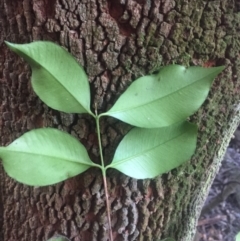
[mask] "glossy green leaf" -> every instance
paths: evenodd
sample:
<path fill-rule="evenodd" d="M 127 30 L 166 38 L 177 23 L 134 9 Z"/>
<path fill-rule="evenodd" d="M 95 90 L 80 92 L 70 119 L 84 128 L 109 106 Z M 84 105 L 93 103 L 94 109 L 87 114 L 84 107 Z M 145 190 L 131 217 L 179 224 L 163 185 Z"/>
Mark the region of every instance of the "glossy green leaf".
<path fill-rule="evenodd" d="M 0 147 L 0 157 L 2 160 L 4 168 L 9 176 L 24 184 L 40 186 L 53 184 L 64 180 L 83 172 L 92 166 L 97 166 L 89 158 L 87 151 L 79 141 L 70 135 L 56 129 L 50 128 L 42 128 L 27 132 L 6 147 Z"/>
<path fill-rule="evenodd" d="M 236 241 L 240 241 L 240 231 L 236 236 Z"/>
<path fill-rule="evenodd" d="M 14 44 L 6 42 L 7 46 L 29 63 L 32 69 L 32 78 L 31 78 L 33 89 L 43 102 L 54 109 L 68 113 L 88 113 L 92 114 L 90 108 L 90 91 L 88 79 L 83 69 L 69 53 L 61 47 L 51 42 L 38 41 L 28 44 Z"/>
<path fill-rule="evenodd" d="M 129 87 L 119 98 L 112 108 L 107 112 L 102 114 L 102 116 L 106 115 L 114 117 L 135 126 L 147 128 L 154 128 L 166 126 L 183 121 L 192 114 L 197 111 L 207 97 L 210 87 L 214 79 L 225 67 L 206 68 L 198 67 L 191 67 L 187 68 L 177 65 L 172 65 L 161 68 L 158 74 L 141 77 L 132 83 Z"/>
<path fill-rule="evenodd" d="M 186 122 L 173 125 L 168 127 L 148 129 L 146 128 L 133 128 L 123 139 L 119 145 L 114 156 L 112 163 L 105 168 L 114 168 L 131 177 L 139 179 L 150 178 L 156 177 L 156 176 L 169 171 L 174 168 L 180 165 L 184 162 L 190 159 L 194 152 L 196 147 L 197 133 L 197 125 Z"/>
<path fill-rule="evenodd" d="M 59 235 L 58 235 L 54 237 L 51 237 L 53 238 L 46 240 L 49 241 L 71 241 L 69 239 L 63 236 Z"/>

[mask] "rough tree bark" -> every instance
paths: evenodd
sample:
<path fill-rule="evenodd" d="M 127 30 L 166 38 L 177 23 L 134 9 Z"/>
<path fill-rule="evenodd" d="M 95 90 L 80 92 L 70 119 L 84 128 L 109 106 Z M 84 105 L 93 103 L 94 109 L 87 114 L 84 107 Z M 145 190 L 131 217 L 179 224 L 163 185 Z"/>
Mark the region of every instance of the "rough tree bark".
<path fill-rule="evenodd" d="M 113 171 L 108 172 L 109 198 L 111 203 L 114 235 L 115 240 L 142 240 L 147 241 L 170 236 L 179 240 L 192 241 L 197 218 L 209 186 L 219 167 L 221 156 L 234 128 L 238 122 L 238 106 L 240 90 L 240 62 L 239 58 L 240 16 L 240 3 L 236 0 L 199 1 L 195 0 L 38 0 L 0 0 L 0 131 L 1 145 L 6 145 L 22 134 L 31 129 L 46 126 L 55 127 L 66 131 L 77 137 L 87 148 L 92 159 L 98 162 L 99 156 L 94 121 L 84 115 L 66 114 L 55 111 L 45 106 L 32 91 L 29 80 L 30 74 L 29 67 L 18 57 L 7 49 L 2 41 L 6 40 L 17 43 L 26 43 L 38 40 L 49 40 L 60 44 L 73 54 L 88 74 L 92 93 L 92 109 L 97 104 L 99 112 L 107 110 L 134 79 L 157 70 L 159 66 L 174 63 L 186 65 L 219 66 L 225 65 L 226 69 L 215 82 L 205 105 L 190 119 L 199 125 L 199 135 L 197 151 L 191 161 L 167 174 L 152 180 L 135 180 Z M 45 240 L 57 233 L 66 235 L 73 241 L 107 240 L 108 236 L 103 187 L 100 173 L 93 169 L 79 176 L 53 186 L 41 188 L 22 185 L 9 178 L 1 168 L 0 173 L 0 203 L 1 241 L 36 241 Z M 115 148 L 129 127 L 115 120 L 105 118 L 101 123 L 105 160 L 110 161 Z"/>

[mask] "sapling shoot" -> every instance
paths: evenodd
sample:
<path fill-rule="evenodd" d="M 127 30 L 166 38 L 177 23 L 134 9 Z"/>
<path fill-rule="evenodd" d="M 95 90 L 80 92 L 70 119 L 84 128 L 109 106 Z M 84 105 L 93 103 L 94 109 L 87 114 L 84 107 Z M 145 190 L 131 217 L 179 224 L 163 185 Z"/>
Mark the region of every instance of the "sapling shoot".
<path fill-rule="evenodd" d="M 53 109 L 67 113 L 88 114 L 95 118 L 97 132 L 101 165 L 94 163 L 90 158 L 85 147 L 74 137 L 57 129 L 49 128 L 43 128 L 32 130 L 24 134 L 6 147 L 0 147 L 0 155 L 5 170 L 9 176 L 22 183 L 34 186 L 52 185 L 82 173 L 91 167 L 100 168 L 102 173 L 106 202 L 106 207 L 109 226 L 109 239 L 113 241 L 110 206 L 106 177 L 108 168 L 115 169 L 133 178 L 140 179 L 153 178 L 174 169 L 191 158 L 195 151 L 197 138 L 197 126 L 185 120 L 200 108 L 207 96 L 214 79 L 225 67 L 204 68 L 195 66 L 187 68 L 179 65 L 172 65 L 160 68 L 157 73 L 141 77 L 134 81 L 119 98 L 108 111 L 99 114 L 96 109 L 94 114 L 90 107 L 90 89 L 88 79 L 84 70 L 77 62 L 74 57 L 61 47 L 51 42 L 39 41 L 28 44 L 15 44 L 6 42 L 7 46 L 30 64 L 32 71 L 31 83 L 34 91 L 45 104 Z M 112 162 L 106 166 L 104 161 L 100 130 L 100 119 L 106 116 L 116 118 L 133 126 L 117 147 Z"/>

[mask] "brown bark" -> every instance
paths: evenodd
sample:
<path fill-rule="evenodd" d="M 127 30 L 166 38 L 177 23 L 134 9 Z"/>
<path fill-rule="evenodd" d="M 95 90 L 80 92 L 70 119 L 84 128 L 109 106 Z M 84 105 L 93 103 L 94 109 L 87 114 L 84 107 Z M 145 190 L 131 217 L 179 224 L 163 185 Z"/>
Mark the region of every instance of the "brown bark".
<path fill-rule="evenodd" d="M 66 114 L 55 111 L 45 106 L 36 96 L 31 89 L 29 67 L 18 57 L 9 51 L 3 43 L 4 39 L 16 43 L 26 43 L 38 40 L 48 40 L 56 42 L 68 49 L 85 69 L 89 77 L 92 94 L 92 109 L 97 104 L 99 112 L 107 110 L 134 79 L 157 70 L 159 66 L 174 63 L 189 65 L 215 66 L 226 65 L 226 69 L 215 82 L 205 105 L 190 119 L 199 125 L 199 136 L 197 152 L 192 160 L 179 168 L 152 180 L 135 180 L 113 171 L 108 172 L 108 182 L 115 240 L 141 240 L 148 241 L 169 236 L 174 237 L 178 240 L 191 240 L 194 233 L 194 226 L 205 195 L 219 165 L 219 159 L 232 132 L 231 127 L 237 124 L 236 105 L 239 101 L 240 85 L 239 37 L 240 7 L 237 0 L 206 1 L 188 0 L 86 0 L 79 1 L 69 0 L 16 0 L 12 1 L 0 0 L 0 129 L 1 145 L 6 145 L 25 132 L 34 128 L 49 126 L 65 130 L 78 138 L 86 146 L 92 159 L 97 162 L 99 158 L 97 142 L 93 120 L 83 115 Z M 0 240 L 17 241 L 36 241 L 45 240 L 56 233 L 64 234 L 74 241 L 108 240 L 108 229 L 103 185 L 100 173 L 93 169 L 79 176 L 53 186 L 41 188 L 22 185 L 7 177 L 2 169 L 0 173 L 0 220 L 2 228 Z M 107 162 L 111 160 L 114 150 L 122 137 L 128 130 L 128 126 L 110 118 L 102 120 L 104 154 Z M 234 119 L 232 126 L 228 124 Z"/>

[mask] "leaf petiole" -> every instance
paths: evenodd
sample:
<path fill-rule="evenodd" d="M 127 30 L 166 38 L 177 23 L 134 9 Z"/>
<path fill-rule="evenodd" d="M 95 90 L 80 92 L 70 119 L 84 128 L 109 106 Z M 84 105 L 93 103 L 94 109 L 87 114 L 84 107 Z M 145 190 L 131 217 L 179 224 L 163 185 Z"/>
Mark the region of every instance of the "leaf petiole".
<path fill-rule="evenodd" d="M 105 198 L 106 200 L 107 216 L 109 228 L 109 235 L 110 241 L 113 241 L 112 228 L 110 212 L 111 211 L 110 207 L 108 191 L 106 176 L 106 170 L 103 157 L 102 147 L 101 138 L 100 126 L 99 119 L 100 121 L 100 116 L 98 116 L 97 111 L 96 109 L 95 112 L 96 116 L 95 116 L 97 132 L 99 148 L 100 157 L 101 161 L 101 166 L 100 168 L 102 172 L 102 175 L 104 187 Z"/>

